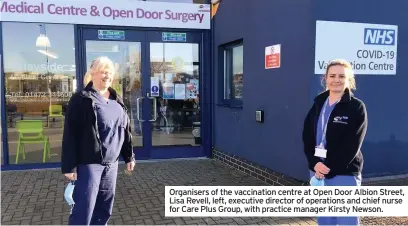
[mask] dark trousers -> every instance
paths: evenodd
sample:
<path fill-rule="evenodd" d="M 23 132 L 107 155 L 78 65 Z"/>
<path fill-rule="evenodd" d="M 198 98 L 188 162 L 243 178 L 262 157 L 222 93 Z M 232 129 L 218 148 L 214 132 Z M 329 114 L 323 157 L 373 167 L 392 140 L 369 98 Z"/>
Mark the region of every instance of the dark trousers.
<path fill-rule="evenodd" d="M 75 204 L 69 219 L 69 225 L 106 225 L 112 214 L 115 192 L 118 169 L 118 162 L 107 165 L 95 164 L 79 165 L 77 168 L 77 180 L 75 183 L 75 188 L 73 193 L 73 197 Z"/>

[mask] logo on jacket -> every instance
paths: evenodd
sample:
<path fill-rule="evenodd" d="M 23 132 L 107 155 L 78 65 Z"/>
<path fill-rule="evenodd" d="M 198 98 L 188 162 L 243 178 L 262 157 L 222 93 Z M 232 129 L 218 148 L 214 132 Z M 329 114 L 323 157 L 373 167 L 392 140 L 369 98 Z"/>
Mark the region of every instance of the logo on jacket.
<path fill-rule="evenodd" d="M 347 121 L 348 120 L 348 116 L 338 116 L 334 117 L 333 123 L 335 123 L 348 124 Z"/>

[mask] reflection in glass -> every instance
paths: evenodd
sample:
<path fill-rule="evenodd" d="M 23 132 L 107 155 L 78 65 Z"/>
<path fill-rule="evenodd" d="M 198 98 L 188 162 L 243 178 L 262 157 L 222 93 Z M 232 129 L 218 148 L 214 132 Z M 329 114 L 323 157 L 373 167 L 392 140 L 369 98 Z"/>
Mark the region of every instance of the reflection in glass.
<path fill-rule="evenodd" d="M 232 50 L 233 63 L 232 67 L 233 69 L 232 74 L 233 72 L 232 84 L 233 88 L 232 97 L 235 99 L 241 99 L 243 98 L 242 94 L 243 88 L 243 45 L 236 47 Z"/>
<path fill-rule="evenodd" d="M 153 124 L 152 141 L 154 146 L 169 145 L 200 145 L 200 114 L 199 91 L 199 49 L 198 44 L 182 43 L 150 43 L 151 86 L 158 86 L 157 92 L 150 95 L 157 97 L 157 102 L 156 111 L 152 111 L 156 116 L 156 120 Z"/>
<path fill-rule="evenodd" d="M 224 99 L 234 99 L 243 100 L 243 44 L 235 46 L 227 47 L 224 51 Z"/>
<path fill-rule="evenodd" d="M 141 62 L 141 47 L 140 43 L 136 42 L 103 41 L 91 41 L 89 39 L 86 43 L 86 55 L 87 67 L 88 69 L 94 59 L 101 56 L 107 56 L 115 63 L 115 71 L 114 80 L 112 86 L 122 97 L 127 108 L 129 116 L 132 122 L 133 146 L 140 146 L 143 144 L 142 137 L 142 124 L 139 119 L 142 119 L 142 100 L 139 101 L 139 118 L 137 114 L 137 106 L 138 104 L 137 99 L 142 97 L 142 93 Z"/>
<path fill-rule="evenodd" d="M 72 94 L 76 89 L 76 74 L 74 44 L 74 25 L 3 22 L 3 42 L 6 101 L 9 153 L 9 161 L 16 164 L 50 162 L 60 162 L 61 144 L 64 122 L 64 117 L 66 106 Z"/>

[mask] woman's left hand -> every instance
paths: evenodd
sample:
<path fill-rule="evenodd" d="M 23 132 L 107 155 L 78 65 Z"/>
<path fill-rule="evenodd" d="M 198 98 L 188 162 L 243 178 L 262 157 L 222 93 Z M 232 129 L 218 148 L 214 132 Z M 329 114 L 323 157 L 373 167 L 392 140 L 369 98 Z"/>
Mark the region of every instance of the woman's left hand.
<path fill-rule="evenodd" d="M 129 172 L 134 170 L 135 162 L 136 161 L 132 161 L 128 163 L 127 164 L 127 171 L 129 171 Z"/>

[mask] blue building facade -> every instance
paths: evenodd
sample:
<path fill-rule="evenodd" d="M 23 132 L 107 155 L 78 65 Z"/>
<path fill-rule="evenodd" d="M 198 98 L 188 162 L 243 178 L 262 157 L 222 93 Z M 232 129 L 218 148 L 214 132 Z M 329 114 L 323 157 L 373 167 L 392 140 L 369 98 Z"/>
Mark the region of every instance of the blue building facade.
<path fill-rule="evenodd" d="M 291 1 L 266 1 L 224 0 L 220 4 L 212 25 L 213 37 L 213 83 L 214 92 L 212 137 L 215 157 L 249 174 L 276 184 L 283 184 L 288 181 L 293 184 L 308 180 L 307 162 L 303 152 L 302 134 L 303 121 L 316 95 L 323 90 L 321 83 L 321 73 L 316 73 L 314 68 L 316 47 L 316 21 L 333 21 L 368 24 L 393 25 L 398 26 L 398 35 L 396 61 L 396 73 L 392 75 L 379 73 L 362 74 L 356 73 L 357 88 L 355 95 L 365 102 L 368 110 L 368 132 L 362 148 L 365 159 L 363 177 L 400 174 L 408 172 L 408 165 L 405 161 L 408 157 L 408 91 L 408 65 L 404 63 L 408 60 L 408 15 L 403 13 L 408 9 L 408 2 L 403 0 L 385 1 L 343 1 L 339 2 L 319 0 Z M 228 46 L 236 46 L 237 42 L 244 51 L 240 57 L 242 64 L 237 61 L 234 67 L 243 68 L 242 94 L 238 99 L 224 94 L 229 92 L 228 67 Z M 281 44 L 280 68 L 265 69 L 265 47 Z M 264 123 L 256 122 L 256 111 L 263 111 Z M 345 43 L 352 34 L 345 32 L 344 37 Z M 328 34 L 325 38 L 328 43 L 331 38 Z"/>
<path fill-rule="evenodd" d="M 355 2 L 350 0 L 338 2 L 320 0 L 286 1 L 280 0 L 268 1 L 222 0 L 214 18 L 210 19 L 210 0 L 194 0 L 180 8 L 175 4 L 188 1 L 174 0 L 173 3 L 138 3 L 143 10 L 143 4 L 155 4 L 156 11 L 177 10 L 184 8 L 194 14 L 187 23 L 159 25 L 153 15 L 143 13 L 151 21 L 140 24 L 136 21 L 95 21 L 76 18 L 77 22 L 58 22 L 46 17 L 40 19 L 32 17 L 4 19 L 0 22 L 1 92 L 2 170 L 53 167 L 58 167 L 63 123 L 59 117 L 50 117 L 51 105 L 62 105 L 61 111 L 63 116 L 70 93 L 83 87 L 82 80 L 89 66 L 91 59 L 101 54 L 110 56 L 118 65 L 121 80 L 116 86 L 123 94 L 131 110 L 130 115 L 135 128 L 141 127 L 141 135 L 135 130 L 135 152 L 137 159 L 159 159 L 205 157 L 214 157 L 253 176 L 274 184 L 299 184 L 308 180 L 308 171 L 301 136 L 304 117 L 311 106 L 314 97 L 322 91 L 321 74 L 315 71 L 316 51 L 320 52 L 316 25 L 317 21 L 325 21 L 398 26 L 396 64 L 396 74 L 373 73 L 356 75 L 357 87 L 356 95 L 366 103 L 369 120 L 368 132 L 362 149 L 365 157 L 364 177 L 408 173 L 408 166 L 405 162 L 408 156 L 408 104 L 407 100 L 408 66 L 404 63 L 408 57 L 408 16 L 404 14 L 408 6 L 405 0 L 384 1 L 380 0 Z M 19 132 L 16 121 L 37 120 L 42 121 L 41 131 L 50 138 L 51 148 L 49 157 L 41 145 L 26 145 L 26 159 L 17 156 Z M 169 81 L 174 92 L 176 79 L 187 87 L 182 106 L 170 103 L 167 91 Z M 265 70 L 265 56 L 273 45 L 280 45 L 280 67 Z M 157 102 L 169 108 L 152 108 Z M 328 42 L 332 40 L 329 36 L 322 39 Z M 204 15 L 204 27 L 199 15 Z M 353 35 L 344 32 L 345 39 Z M 158 112 L 163 111 L 167 113 L 159 117 Z M 101 7 L 112 3 L 101 2 Z M 159 89 L 153 89 L 159 80 Z M 159 96 L 150 96 L 158 90 Z M 137 101 L 137 92 L 143 100 Z M 137 116 L 137 104 L 141 111 Z M 262 122 L 256 120 L 259 115 Z"/>

